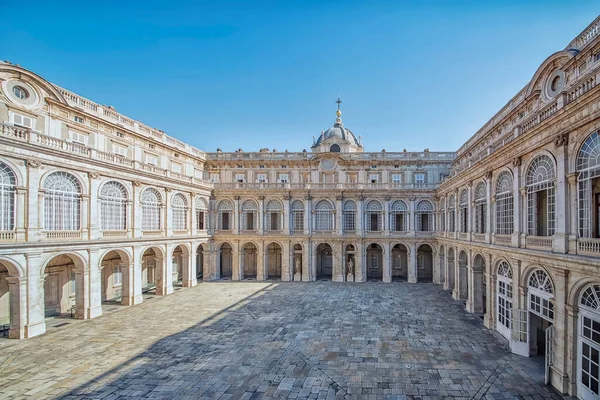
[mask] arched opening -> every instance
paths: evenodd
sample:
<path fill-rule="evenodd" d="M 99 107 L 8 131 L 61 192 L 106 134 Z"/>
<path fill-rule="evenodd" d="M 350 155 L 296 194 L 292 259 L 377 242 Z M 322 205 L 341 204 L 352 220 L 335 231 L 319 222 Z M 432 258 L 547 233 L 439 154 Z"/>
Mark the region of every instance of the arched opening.
<path fill-rule="evenodd" d="M 526 177 L 527 197 L 527 224 L 528 222 L 527 234 L 535 236 L 553 236 L 555 228 L 555 183 L 556 175 L 554 161 L 547 155 L 540 155 L 534 159 L 528 169 Z"/>
<path fill-rule="evenodd" d="M 332 275 L 332 249 L 330 245 L 325 243 L 322 243 L 317 246 L 316 253 L 316 275 L 317 279 L 331 279 Z"/>
<path fill-rule="evenodd" d="M 578 327 L 578 353 L 577 366 L 578 374 L 577 378 L 578 386 L 578 395 L 580 399 L 596 399 L 600 398 L 600 390 L 599 386 L 600 380 L 600 284 L 593 284 L 584 290 L 580 298 L 579 304 Z"/>
<path fill-rule="evenodd" d="M 266 206 L 266 212 L 265 231 L 278 232 L 282 230 L 282 226 L 283 218 L 282 219 L 283 211 L 283 207 L 281 203 L 277 200 L 270 200 Z"/>
<path fill-rule="evenodd" d="M 383 230 L 383 213 L 384 215 L 383 207 L 379 201 L 375 200 L 371 200 L 371 201 L 367 203 L 366 207 L 365 222 L 365 226 L 367 231 L 378 232 Z"/>
<path fill-rule="evenodd" d="M 406 246 L 402 244 L 395 244 L 392 249 L 392 280 L 399 280 L 406 281 L 408 276 L 408 251 Z"/>
<path fill-rule="evenodd" d="M 19 298 L 20 300 L 20 290 L 26 290 L 21 287 L 18 271 L 13 265 L 0 260 L 0 325 L 9 325 L 8 338 L 24 338 L 24 328 L 21 316 Z M 4 331 L 1 337 L 7 334 Z"/>
<path fill-rule="evenodd" d="M 295 200 L 292 205 L 291 210 L 292 208 L 291 215 L 291 230 L 295 232 L 300 232 L 304 231 L 304 204 L 299 200 Z"/>
<path fill-rule="evenodd" d="M 546 330 L 551 328 L 553 324 L 554 314 L 554 286 L 548 274 L 543 269 L 536 269 L 530 275 L 528 281 L 528 300 L 527 302 L 529 314 L 529 354 L 532 356 L 545 355 L 547 347 L 546 338 Z"/>
<path fill-rule="evenodd" d="M 514 227 L 514 211 L 513 178 L 511 173 L 507 171 L 503 171 L 497 178 L 495 197 L 496 197 L 495 206 L 496 221 L 495 232 L 500 235 L 509 235 L 513 233 Z"/>
<path fill-rule="evenodd" d="M 476 254 L 473 261 L 472 272 L 472 300 L 471 298 L 472 306 L 472 312 L 477 313 L 485 314 L 486 310 L 486 300 L 485 269 L 485 260 L 480 254 Z"/>
<path fill-rule="evenodd" d="M 130 294 L 125 283 L 128 282 L 129 263 L 129 259 L 123 252 L 114 250 L 105 254 L 102 258 L 100 263 L 101 269 L 101 301 L 110 304 L 119 304 L 130 305 L 129 298 Z"/>
<path fill-rule="evenodd" d="M 427 200 L 423 200 L 418 203 L 415 214 L 415 231 L 434 231 L 434 223 L 433 204 Z"/>
<path fill-rule="evenodd" d="M 352 243 L 345 246 L 345 270 L 346 280 L 350 282 L 354 282 L 355 280 L 356 268 L 355 247 Z"/>
<path fill-rule="evenodd" d="M 154 294 L 156 293 L 157 277 L 157 265 L 159 260 L 160 260 L 157 254 L 153 248 L 149 248 L 145 250 L 142 256 L 142 292 L 150 292 Z"/>
<path fill-rule="evenodd" d="M 206 247 L 205 249 L 206 244 L 201 244 L 197 247 L 196 256 L 196 277 L 197 281 L 202 281 L 204 278 L 204 253 L 208 251 Z"/>
<path fill-rule="evenodd" d="M 220 278 L 225 279 L 231 279 L 232 273 L 232 261 L 233 249 L 229 243 L 224 243 L 220 246 L 219 253 L 219 266 Z"/>
<path fill-rule="evenodd" d="M 469 228 L 468 224 L 469 202 L 467 189 L 463 189 L 460 193 L 459 212 L 459 231 L 462 233 L 467 233 Z"/>
<path fill-rule="evenodd" d="M 246 200 L 242 205 L 241 219 L 240 223 L 242 230 L 250 232 L 258 230 L 258 208 L 256 203 L 252 200 Z"/>
<path fill-rule="evenodd" d="M 293 281 L 302 281 L 303 265 L 302 245 L 296 243 L 293 247 Z"/>
<path fill-rule="evenodd" d="M 424 244 L 418 247 L 417 254 L 417 277 L 418 281 L 425 282 L 432 282 L 433 278 L 433 251 L 430 245 Z"/>
<path fill-rule="evenodd" d="M 439 283 L 443 285 L 445 284 L 446 278 L 446 271 L 445 254 L 445 250 L 444 245 L 440 246 L 439 255 L 439 269 L 440 279 Z"/>
<path fill-rule="evenodd" d="M 447 281 L 445 288 L 448 290 L 455 290 L 455 280 L 456 276 L 455 259 L 454 250 L 451 246 L 448 250 L 446 263 L 447 275 L 446 273 Z"/>
<path fill-rule="evenodd" d="M 172 279 L 174 286 L 189 286 L 191 278 L 190 276 L 189 256 L 189 252 L 187 247 L 183 245 L 178 245 L 173 249 L 172 258 Z"/>
<path fill-rule="evenodd" d="M 355 202 L 351 200 L 347 200 L 344 204 L 343 209 L 343 230 L 346 232 L 352 232 L 356 231 L 356 206 Z"/>
<path fill-rule="evenodd" d="M 282 250 L 281 246 L 277 243 L 272 243 L 267 246 L 267 272 L 269 280 L 281 279 L 282 255 Z"/>
<path fill-rule="evenodd" d="M 246 243 L 242 249 L 242 279 L 257 279 L 257 250 L 256 246 L 252 243 Z"/>
<path fill-rule="evenodd" d="M 600 131 L 596 131 L 588 137 L 582 146 L 578 154 L 576 166 L 578 179 L 579 197 L 579 226 L 580 236 L 584 238 L 600 238 Z"/>
<path fill-rule="evenodd" d="M 503 260 L 498 264 L 497 273 L 497 286 L 496 293 L 497 299 L 496 303 L 497 323 L 496 328 L 505 338 L 510 339 L 512 322 L 513 286 L 512 280 L 513 276 L 512 269 L 509 263 Z"/>
<path fill-rule="evenodd" d="M 465 302 L 468 298 L 468 258 L 467 254 L 464 250 L 459 253 L 458 268 L 457 299 Z"/>
<path fill-rule="evenodd" d="M 50 260 L 46 266 L 44 272 L 46 275 L 44 282 L 44 295 L 45 317 L 52 317 L 59 316 L 66 317 L 74 317 L 76 313 L 77 301 L 77 286 L 75 272 L 76 270 L 75 259 L 68 255 L 58 255 Z"/>
<path fill-rule="evenodd" d="M 371 243 L 367 248 L 367 279 L 372 280 L 383 280 L 383 250 L 381 246 L 375 243 Z"/>
<path fill-rule="evenodd" d="M 332 144 L 330 147 L 330 152 L 340 152 L 341 150 L 339 145 L 337 144 Z"/>

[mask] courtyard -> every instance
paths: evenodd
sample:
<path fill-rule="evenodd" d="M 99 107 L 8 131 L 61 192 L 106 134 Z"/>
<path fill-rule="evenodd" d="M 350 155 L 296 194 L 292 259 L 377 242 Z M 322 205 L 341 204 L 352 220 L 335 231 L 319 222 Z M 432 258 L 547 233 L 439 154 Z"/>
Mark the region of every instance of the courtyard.
<path fill-rule="evenodd" d="M 158 399 L 342 398 L 423 399 L 449 398 L 480 399 L 563 399 L 553 388 L 544 385 L 543 360 L 512 355 L 496 336 L 484 328 L 480 318 L 464 311 L 464 305 L 433 284 L 384 283 L 342 284 L 327 282 L 294 283 L 206 281 L 193 288 L 183 288 L 166 297 L 146 295 L 142 304 L 134 307 L 106 305 L 104 317 L 85 321 L 62 319 L 48 320 L 48 334 L 25 341 L 0 340 L 0 398 L 24 399 L 78 398 L 103 399 L 153 398 Z"/>

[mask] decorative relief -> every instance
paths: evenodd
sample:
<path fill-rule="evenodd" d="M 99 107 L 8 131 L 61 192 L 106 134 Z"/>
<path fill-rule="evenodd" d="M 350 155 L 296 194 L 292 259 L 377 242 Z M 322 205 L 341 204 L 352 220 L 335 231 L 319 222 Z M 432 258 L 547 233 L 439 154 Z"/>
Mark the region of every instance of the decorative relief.
<path fill-rule="evenodd" d="M 564 133 L 556 136 L 554 143 L 556 148 L 568 145 L 569 137 L 568 133 Z"/>
<path fill-rule="evenodd" d="M 33 168 L 39 168 L 41 165 L 42 164 L 38 161 L 32 160 L 27 160 L 26 162 L 28 167 Z"/>
<path fill-rule="evenodd" d="M 485 179 L 489 181 L 490 179 L 491 181 L 492 175 L 492 171 L 488 171 L 485 175 Z"/>
<path fill-rule="evenodd" d="M 171 192 L 172 190 L 172 188 L 168 187 L 165 188 L 166 192 Z"/>
<path fill-rule="evenodd" d="M 522 158 L 520 157 L 514 157 L 512 161 L 512 166 L 514 167 L 518 167 L 522 165 Z"/>
<path fill-rule="evenodd" d="M 98 179 L 100 176 L 100 174 L 96 172 L 93 172 L 89 173 L 89 174 L 92 179 Z"/>
<path fill-rule="evenodd" d="M 139 187 L 143 184 L 139 181 L 133 181 L 133 185 L 137 187 Z"/>

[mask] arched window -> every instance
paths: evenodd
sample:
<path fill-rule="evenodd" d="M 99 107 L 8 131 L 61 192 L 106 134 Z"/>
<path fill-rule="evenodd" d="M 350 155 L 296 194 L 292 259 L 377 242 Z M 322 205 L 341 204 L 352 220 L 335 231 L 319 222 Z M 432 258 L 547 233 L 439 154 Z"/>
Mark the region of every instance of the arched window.
<path fill-rule="evenodd" d="M 115 181 L 111 181 L 104 184 L 101 189 L 99 198 L 101 211 L 101 229 L 104 231 L 125 231 L 127 228 L 127 189 L 120 183 Z"/>
<path fill-rule="evenodd" d="M 175 231 L 183 231 L 188 229 L 188 206 L 187 199 L 180 193 L 178 193 L 173 196 L 171 204 L 172 216 L 172 229 Z"/>
<path fill-rule="evenodd" d="M 600 238 L 600 134 L 598 131 L 590 135 L 583 144 L 580 150 L 577 158 L 576 169 L 578 173 L 579 207 L 579 224 L 580 236 L 586 238 Z"/>
<path fill-rule="evenodd" d="M 383 209 L 382 204 L 375 200 L 371 200 L 371 201 L 367 203 L 366 210 L 366 227 L 368 231 L 383 231 Z"/>
<path fill-rule="evenodd" d="M 208 205 L 207 200 L 201 197 L 198 197 L 195 202 L 196 222 L 196 230 L 203 231 L 208 229 Z"/>
<path fill-rule="evenodd" d="M 448 205 L 448 231 L 451 232 L 455 232 L 456 230 L 456 198 L 454 194 L 451 194 L 449 198 Z"/>
<path fill-rule="evenodd" d="M 142 193 L 141 198 L 142 220 L 142 231 L 159 231 L 161 228 L 161 215 L 162 197 L 158 190 L 151 188 L 147 188 Z"/>
<path fill-rule="evenodd" d="M 279 201 L 275 200 L 270 200 L 266 206 L 266 227 L 268 231 L 282 231 L 282 216 L 283 210 L 282 205 Z"/>
<path fill-rule="evenodd" d="M 347 200 L 344 204 L 343 209 L 343 230 L 347 232 L 351 232 L 356 231 L 356 206 L 355 202 L 351 200 Z"/>
<path fill-rule="evenodd" d="M 500 326 L 497 328 L 506 336 L 510 335 L 513 291 L 512 287 L 512 270 L 510 265 L 505 261 L 501 261 L 498 266 L 497 273 L 497 319 Z"/>
<path fill-rule="evenodd" d="M 229 200 L 222 200 L 217 207 L 217 230 L 222 231 L 228 231 L 232 229 L 232 220 L 233 206 Z"/>
<path fill-rule="evenodd" d="M 334 231 L 333 206 L 329 202 L 325 200 L 321 200 L 316 204 L 315 209 L 315 231 Z"/>
<path fill-rule="evenodd" d="M 464 233 L 468 232 L 468 210 L 469 206 L 468 197 L 468 193 L 467 189 L 463 189 L 460 193 L 459 212 L 460 232 Z"/>
<path fill-rule="evenodd" d="M 527 171 L 526 178 L 528 209 L 528 234 L 536 236 L 550 236 L 554 235 L 555 225 L 555 171 L 554 162 L 548 155 L 540 155 L 534 159 Z"/>
<path fill-rule="evenodd" d="M 587 287 L 582 294 L 579 302 L 580 308 L 579 318 L 578 341 L 579 356 L 578 357 L 578 377 L 579 384 L 578 391 L 580 398 L 587 399 L 599 398 L 600 392 L 600 372 L 598 366 L 600 363 L 600 285 L 594 284 Z"/>
<path fill-rule="evenodd" d="M 415 216 L 415 223 L 416 231 L 434 231 L 433 220 L 433 207 L 432 203 L 426 200 L 421 200 L 417 205 Z"/>
<path fill-rule="evenodd" d="M 60 171 L 49 174 L 43 184 L 44 192 L 44 208 L 45 230 L 50 231 L 75 231 L 80 229 L 81 223 L 81 187 L 75 176 L 65 172 Z"/>
<path fill-rule="evenodd" d="M 242 205 L 242 213 L 241 218 L 242 216 L 241 224 L 242 230 L 247 231 L 256 231 L 258 228 L 257 224 L 258 218 L 258 209 L 256 203 L 252 200 L 246 200 Z"/>
<path fill-rule="evenodd" d="M 509 235 L 513 233 L 514 227 L 514 208 L 513 185 L 513 178 L 511 173 L 507 171 L 502 171 L 497 178 L 495 195 L 496 199 L 495 203 L 496 211 L 496 228 L 495 233 L 502 235 Z"/>
<path fill-rule="evenodd" d="M 340 152 L 341 150 L 339 145 L 337 144 L 332 144 L 330 148 L 330 152 Z"/>
<path fill-rule="evenodd" d="M 300 232 L 304 230 L 304 205 L 302 201 L 297 200 L 292 203 L 291 223 L 292 225 L 292 231 Z"/>
<path fill-rule="evenodd" d="M 16 178 L 14 173 L 6 163 L 0 162 L 0 231 L 11 231 L 15 229 L 15 194 Z"/>
<path fill-rule="evenodd" d="M 554 306 L 553 299 L 554 295 L 553 288 L 553 284 L 550 278 L 545 271 L 538 269 L 532 272 L 528 281 L 529 303 L 528 310 L 552 322 L 554 315 Z"/>
<path fill-rule="evenodd" d="M 396 200 L 391 204 L 390 211 L 390 230 L 397 232 L 403 232 L 408 231 L 408 208 L 405 202 L 401 200 Z"/>
<path fill-rule="evenodd" d="M 481 234 L 486 232 L 487 222 L 487 188 L 485 182 L 481 182 L 476 186 L 474 199 L 475 207 L 475 232 Z"/>

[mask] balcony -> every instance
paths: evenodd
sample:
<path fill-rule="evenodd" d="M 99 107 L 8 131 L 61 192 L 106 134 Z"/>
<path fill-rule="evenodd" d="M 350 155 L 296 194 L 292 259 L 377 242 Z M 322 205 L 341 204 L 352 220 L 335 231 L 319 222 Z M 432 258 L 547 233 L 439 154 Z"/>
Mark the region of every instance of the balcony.
<path fill-rule="evenodd" d="M 510 246 L 512 242 L 512 236 L 510 235 L 506 235 L 496 234 L 494 237 L 494 244 L 499 245 L 506 246 Z"/>
<path fill-rule="evenodd" d="M 528 249 L 541 250 L 548 251 L 552 251 L 553 236 L 546 237 L 534 236 L 526 236 L 526 242 L 525 247 Z"/>
<path fill-rule="evenodd" d="M 260 183 L 238 182 L 232 183 L 213 183 L 216 190 L 239 189 L 256 189 L 260 190 L 265 189 L 286 189 L 323 190 L 346 190 L 350 189 L 391 190 L 435 190 L 439 184 L 432 184 L 434 183 L 420 184 L 406 183 L 402 184 L 396 183 Z"/>
<path fill-rule="evenodd" d="M 600 239 L 596 238 L 577 238 L 577 254 L 598 257 L 600 256 Z"/>
<path fill-rule="evenodd" d="M 68 239 L 72 240 L 81 239 L 82 237 L 82 232 L 80 231 L 44 231 L 46 232 L 42 232 L 42 236 L 49 240 L 61 240 Z"/>

